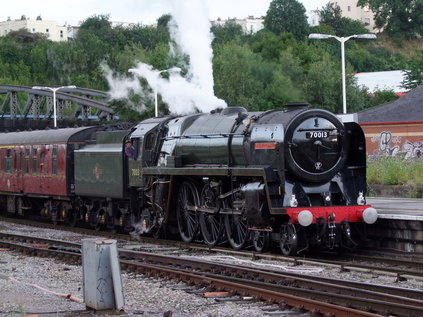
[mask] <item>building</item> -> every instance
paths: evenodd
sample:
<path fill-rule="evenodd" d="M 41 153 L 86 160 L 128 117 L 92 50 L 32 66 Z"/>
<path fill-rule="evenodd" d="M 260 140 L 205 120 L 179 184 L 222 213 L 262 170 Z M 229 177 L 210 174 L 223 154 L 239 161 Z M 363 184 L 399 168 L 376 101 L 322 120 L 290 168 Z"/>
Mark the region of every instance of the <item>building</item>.
<path fill-rule="evenodd" d="M 365 24 L 367 29 L 371 32 L 378 32 L 381 30 L 376 29 L 375 24 L 373 11 L 371 11 L 369 7 L 360 8 L 357 4 L 358 0 L 335 0 L 330 2 L 337 5 L 341 8 L 342 12 L 342 16 L 355 20 L 359 20 Z"/>
<path fill-rule="evenodd" d="M 45 35 L 47 39 L 58 42 L 61 41 L 68 41 L 68 32 L 66 26 L 58 26 L 55 21 L 42 20 L 41 16 L 38 16 L 35 20 L 31 20 L 24 15 L 22 15 L 21 19 L 17 20 L 11 20 L 9 17 L 7 21 L 0 22 L 0 36 L 5 36 L 12 31 L 16 31 L 21 29 L 25 29 L 32 33 L 41 33 Z"/>
<path fill-rule="evenodd" d="M 314 10 L 309 11 L 308 20 L 308 24 L 311 26 L 318 26 L 320 23 L 320 10 L 321 9 L 317 8 Z"/>
<path fill-rule="evenodd" d="M 369 93 L 373 93 L 378 90 L 391 90 L 398 95 L 402 95 L 408 91 L 406 88 L 402 87 L 402 83 L 405 79 L 406 72 L 398 69 L 393 71 L 367 72 L 363 72 L 354 74 L 357 80 L 357 85 L 366 87 L 368 89 Z"/>
<path fill-rule="evenodd" d="M 423 84 L 412 90 L 402 97 L 392 102 L 367 109 L 358 113 L 358 121 L 365 133 L 366 139 L 366 149 L 368 155 L 378 155 L 393 156 L 402 155 L 405 159 L 414 158 L 423 158 Z"/>
<path fill-rule="evenodd" d="M 264 17 L 258 18 L 253 17 L 255 16 L 249 16 L 249 17 L 242 19 L 232 18 L 234 19 L 221 20 L 223 19 L 219 18 L 216 20 L 210 22 L 214 26 L 218 25 L 221 26 L 225 25 L 225 23 L 230 22 L 236 23 L 236 24 L 240 25 L 242 29 L 245 34 L 250 34 L 255 33 L 264 28 Z"/>

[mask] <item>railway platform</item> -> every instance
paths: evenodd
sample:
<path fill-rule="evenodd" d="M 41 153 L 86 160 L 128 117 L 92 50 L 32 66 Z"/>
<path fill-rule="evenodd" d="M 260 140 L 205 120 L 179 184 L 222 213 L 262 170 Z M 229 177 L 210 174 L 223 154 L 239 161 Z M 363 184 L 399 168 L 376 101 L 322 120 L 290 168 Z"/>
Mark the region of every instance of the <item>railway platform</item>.
<path fill-rule="evenodd" d="M 367 232 L 368 242 L 371 247 L 375 247 L 396 250 L 400 252 L 419 253 L 423 253 L 423 199 L 390 198 L 382 197 L 367 197 L 367 203 L 373 206 L 378 212 L 378 221 L 369 227 Z"/>
<path fill-rule="evenodd" d="M 390 198 L 384 197 L 368 197 L 367 202 L 375 208 L 378 212 L 378 219 L 387 219 L 423 221 L 423 199 Z"/>

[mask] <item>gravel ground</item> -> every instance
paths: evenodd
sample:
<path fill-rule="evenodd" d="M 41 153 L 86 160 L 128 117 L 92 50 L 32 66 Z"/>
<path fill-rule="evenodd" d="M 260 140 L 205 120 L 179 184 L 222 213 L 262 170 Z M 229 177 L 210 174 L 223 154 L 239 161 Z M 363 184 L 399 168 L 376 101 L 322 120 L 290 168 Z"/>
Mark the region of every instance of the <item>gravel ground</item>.
<path fill-rule="evenodd" d="M 74 302 L 51 293 L 70 294 L 82 300 L 83 296 L 82 266 L 76 265 L 68 265 L 53 259 L 25 256 L 13 251 L 3 250 L 0 254 L 0 316 L 19 316 L 33 314 L 41 316 L 89 316 L 93 315 L 85 310 L 85 304 Z M 204 298 L 198 295 L 190 294 L 177 288 L 185 285 L 175 285 L 170 281 L 130 274 L 122 273 L 122 279 L 125 301 L 125 312 L 120 316 L 167 316 L 202 316 L 214 317 L 223 316 L 263 316 L 262 303 L 258 302 L 230 302 L 218 303 L 212 298 Z M 53 239 L 62 238 L 66 236 L 68 240 L 76 241 L 82 237 L 72 233 L 28 227 L 0 222 L 0 231 L 26 234 L 30 231 L 33 236 L 40 236 Z M 48 290 L 41 290 L 28 284 L 33 284 Z"/>
<path fill-rule="evenodd" d="M 40 316 L 92 316 L 87 312 L 83 303 L 73 302 L 67 299 L 33 287 L 26 283 L 32 283 L 53 292 L 65 294 L 71 294 L 79 299 L 83 299 L 82 280 L 82 267 L 77 265 L 68 265 L 56 260 L 34 257 L 28 257 L 12 251 L 0 251 L 0 316 L 19 316 L 32 313 Z M 204 298 L 198 295 L 190 294 L 180 288 L 186 285 L 175 285 L 170 281 L 147 277 L 140 275 L 122 273 L 122 278 L 125 301 L 125 311 L 122 316 L 162 316 L 167 314 L 174 316 L 205 316 L 209 317 L 228 316 L 262 316 L 266 314 L 262 308 L 264 304 L 259 302 L 217 302 L 212 298 Z M 346 272 L 340 273 L 338 268 L 311 266 L 292 266 L 292 264 L 266 260 L 252 261 L 248 259 L 238 257 L 217 255 L 203 255 L 202 257 L 212 261 L 248 265 L 256 267 L 265 267 L 285 271 L 336 278 L 393 286 L 423 289 L 423 280 L 411 280 L 396 282 L 396 277 L 363 272 Z M 5 232 L 18 233 L 53 239 L 65 239 L 69 241 L 78 242 L 82 239 L 96 237 L 55 230 L 29 227 L 8 223 L 0 222 L 0 231 Z M 287 312 L 284 316 L 302 316 L 297 313 Z"/>

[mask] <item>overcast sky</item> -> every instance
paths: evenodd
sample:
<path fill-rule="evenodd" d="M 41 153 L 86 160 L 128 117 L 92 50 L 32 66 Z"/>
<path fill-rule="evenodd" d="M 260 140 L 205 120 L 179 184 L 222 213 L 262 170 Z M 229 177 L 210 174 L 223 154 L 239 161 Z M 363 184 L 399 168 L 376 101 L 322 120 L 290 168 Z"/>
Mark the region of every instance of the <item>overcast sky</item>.
<path fill-rule="evenodd" d="M 77 25 L 91 15 L 110 14 L 110 21 L 128 22 L 148 24 L 153 22 L 164 13 L 169 13 L 169 1 L 184 1 L 182 0 L 63 0 L 59 1 L 55 0 L 5 0 L 0 15 L 0 21 L 6 21 L 9 16 L 13 20 L 20 19 L 23 14 L 31 19 L 35 19 L 40 13 L 43 20 L 51 20 L 55 21 L 60 25 L 66 24 Z M 271 0 L 205 0 L 208 6 L 210 19 L 214 20 L 219 17 L 223 19 L 230 17 L 244 18 L 251 15 L 258 17 L 265 15 Z M 330 0 L 299 0 L 304 4 L 307 14 L 311 10 L 316 8 L 320 9 Z"/>

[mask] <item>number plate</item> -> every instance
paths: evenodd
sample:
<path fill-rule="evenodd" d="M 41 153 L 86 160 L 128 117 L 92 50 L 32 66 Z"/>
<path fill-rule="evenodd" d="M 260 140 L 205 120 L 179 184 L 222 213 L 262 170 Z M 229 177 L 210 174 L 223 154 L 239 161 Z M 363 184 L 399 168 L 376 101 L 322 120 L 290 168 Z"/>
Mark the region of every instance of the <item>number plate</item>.
<path fill-rule="evenodd" d="M 306 138 L 309 139 L 316 139 L 325 138 L 329 137 L 329 132 L 327 131 L 313 131 L 311 132 L 306 132 Z"/>

